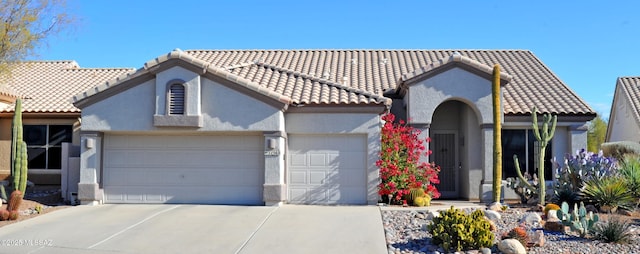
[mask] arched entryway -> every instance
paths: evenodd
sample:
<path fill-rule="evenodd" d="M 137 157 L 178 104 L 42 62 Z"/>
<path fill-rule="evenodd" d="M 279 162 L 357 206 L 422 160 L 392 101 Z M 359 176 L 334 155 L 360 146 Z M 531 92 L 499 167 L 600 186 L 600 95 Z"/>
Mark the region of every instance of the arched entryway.
<path fill-rule="evenodd" d="M 459 100 L 449 100 L 440 104 L 436 109 L 433 115 L 429 130 L 429 135 L 431 139 L 429 146 L 432 151 L 430 161 L 434 162 L 442 169 L 439 176 L 441 182 L 437 187 L 442 194 L 441 198 L 450 199 L 474 199 L 478 197 L 478 191 L 482 178 L 482 142 L 480 127 L 476 113 L 467 103 Z"/>

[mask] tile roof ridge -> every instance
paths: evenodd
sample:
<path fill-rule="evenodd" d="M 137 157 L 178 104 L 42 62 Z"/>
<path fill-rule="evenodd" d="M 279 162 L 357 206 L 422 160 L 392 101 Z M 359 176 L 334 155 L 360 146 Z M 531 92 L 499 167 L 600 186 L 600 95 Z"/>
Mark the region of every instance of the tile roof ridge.
<path fill-rule="evenodd" d="M 272 69 L 277 71 L 287 73 L 299 77 L 331 86 L 347 91 L 373 98 L 380 102 L 382 102 L 386 105 L 390 105 L 391 99 L 377 94 L 371 93 L 365 90 L 355 88 L 344 85 L 324 79 L 288 69 L 273 65 L 258 61 L 254 63 L 259 66 Z"/>
<path fill-rule="evenodd" d="M 236 83 L 249 89 L 286 104 L 291 104 L 291 99 L 287 96 L 285 96 L 260 85 L 245 78 L 243 78 L 224 69 L 211 65 L 211 63 L 201 60 L 186 52 L 179 49 L 175 49 L 170 52 L 155 58 L 145 63 L 142 68 L 121 75 L 113 79 L 107 81 L 93 88 L 73 96 L 72 100 L 74 104 L 85 100 L 94 95 L 110 88 L 122 84 L 123 81 L 129 79 L 152 72 L 151 69 L 155 68 L 159 65 L 171 60 L 177 60 L 186 62 L 202 69 L 202 73 L 208 72 L 220 77 Z"/>
<path fill-rule="evenodd" d="M 67 68 L 63 70 L 77 70 L 81 71 L 90 70 L 136 70 L 136 68 L 134 67 L 90 67 L 88 68 L 83 67 L 79 68 Z"/>
<path fill-rule="evenodd" d="M 493 66 L 488 65 L 480 62 L 470 57 L 462 55 L 457 51 L 446 57 L 441 58 L 437 60 L 426 65 L 420 67 L 408 73 L 402 74 L 402 83 L 404 83 L 430 71 L 434 70 L 453 62 L 457 62 L 465 64 L 473 67 L 481 71 L 491 74 L 493 73 Z M 513 77 L 509 74 L 505 72 L 500 72 L 500 78 L 508 82 L 512 80 Z"/>
<path fill-rule="evenodd" d="M 251 49 L 192 49 L 184 50 L 184 52 L 203 52 L 201 51 L 210 52 L 218 51 L 220 52 L 225 51 L 229 52 L 236 51 L 390 51 L 388 52 L 395 51 L 509 51 L 528 52 L 532 52 L 528 49 L 490 49 L 474 48 L 470 49 L 464 48 L 444 48 L 438 49 L 416 48 L 275 48 L 271 49 L 263 48 L 264 49 L 256 48 Z"/>

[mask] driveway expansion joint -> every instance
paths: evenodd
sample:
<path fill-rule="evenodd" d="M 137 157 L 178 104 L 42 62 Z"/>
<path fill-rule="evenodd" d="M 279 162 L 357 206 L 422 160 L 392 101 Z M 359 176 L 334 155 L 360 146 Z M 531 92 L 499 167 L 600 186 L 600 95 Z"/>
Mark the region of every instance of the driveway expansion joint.
<path fill-rule="evenodd" d="M 242 244 L 234 254 L 238 254 L 241 252 L 251 239 L 253 239 L 255 235 L 263 226 L 266 222 L 279 208 L 280 207 L 275 207 L 262 221 L 259 225 L 249 236 L 246 241 L 245 240 Z"/>

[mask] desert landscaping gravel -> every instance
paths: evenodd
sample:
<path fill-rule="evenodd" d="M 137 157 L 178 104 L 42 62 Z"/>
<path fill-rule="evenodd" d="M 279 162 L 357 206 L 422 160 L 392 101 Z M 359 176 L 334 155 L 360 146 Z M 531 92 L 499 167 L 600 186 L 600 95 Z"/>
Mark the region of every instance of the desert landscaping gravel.
<path fill-rule="evenodd" d="M 389 254 L 410 253 L 426 253 L 428 254 L 447 253 L 438 246 L 431 244 L 431 236 L 427 231 L 427 225 L 431 223 L 429 211 L 420 211 L 419 210 L 385 210 L 381 211 L 388 251 Z M 637 224 L 633 224 L 632 231 L 634 236 L 631 242 L 626 244 L 605 243 L 593 240 L 581 238 L 577 236 L 568 234 L 544 231 L 546 241 L 543 247 L 532 247 L 528 249 L 527 253 L 572 253 L 596 253 L 600 254 L 611 253 L 640 253 L 640 228 Z M 523 212 L 517 211 L 502 212 L 502 218 L 495 223 L 497 228 L 494 232 L 496 236 L 496 243 L 502 234 L 519 225 L 519 222 L 523 215 Z M 531 236 L 535 230 L 542 229 L 539 227 L 533 226 L 528 229 Z M 473 250 L 459 253 L 483 253 L 479 250 Z M 491 253 L 500 253 L 495 245 L 491 249 Z M 465 212 L 471 212 L 471 209 L 466 209 Z"/>

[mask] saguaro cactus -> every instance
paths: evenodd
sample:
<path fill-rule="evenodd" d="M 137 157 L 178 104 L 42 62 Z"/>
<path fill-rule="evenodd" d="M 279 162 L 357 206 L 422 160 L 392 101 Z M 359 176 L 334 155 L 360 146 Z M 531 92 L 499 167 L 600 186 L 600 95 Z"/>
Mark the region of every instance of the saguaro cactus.
<path fill-rule="evenodd" d="M 514 160 L 516 168 L 516 172 L 519 179 L 524 183 L 526 188 L 538 193 L 539 203 L 541 206 L 545 206 L 546 187 L 544 173 L 544 157 L 548 143 L 552 138 L 555 132 L 557 121 L 557 116 L 551 116 L 551 114 L 544 114 L 542 126 L 542 130 L 540 130 L 537 117 L 537 109 L 535 106 L 532 111 L 532 117 L 533 121 L 532 126 L 534 135 L 539 144 L 538 151 L 538 175 L 539 183 L 537 188 L 535 187 L 524 178 L 521 172 L 517 155 L 514 155 Z"/>
<path fill-rule="evenodd" d="M 502 152 L 501 129 L 501 118 L 502 114 L 501 110 L 500 89 L 500 64 L 495 64 L 493 68 L 492 93 L 493 109 L 493 124 L 494 122 L 493 134 L 493 201 L 497 203 L 500 202 L 502 178 Z"/>
<path fill-rule="evenodd" d="M 23 139 L 22 112 L 22 101 L 19 97 L 16 101 L 14 116 L 12 124 L 12 139 L 11 162 L 11 172 L 13 183 L 13 188 L 24 193 L 26 189 L 28 164 L 27 146 Z"/>

